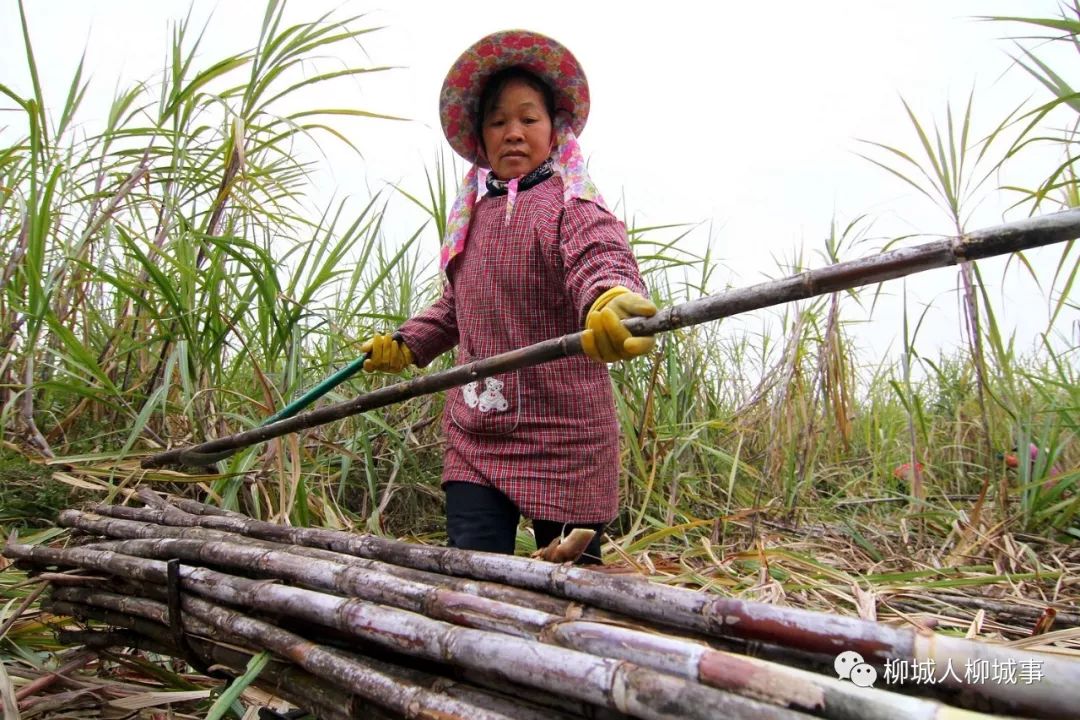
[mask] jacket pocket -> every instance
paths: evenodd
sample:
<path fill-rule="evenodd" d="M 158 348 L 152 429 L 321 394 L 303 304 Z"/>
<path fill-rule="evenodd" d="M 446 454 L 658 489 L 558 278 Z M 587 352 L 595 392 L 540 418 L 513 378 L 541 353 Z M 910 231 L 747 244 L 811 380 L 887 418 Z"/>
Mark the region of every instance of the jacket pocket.
<path fill-rule="evenodd" d="M 520 421 L 522 396 L 518 370 L 474 381 L 464 386 L 452 389 L 448 401 L 450 418 L 459 428 L 467 432 L 480 435 L 497 435 L 509 433 L 516 429 Z"/>

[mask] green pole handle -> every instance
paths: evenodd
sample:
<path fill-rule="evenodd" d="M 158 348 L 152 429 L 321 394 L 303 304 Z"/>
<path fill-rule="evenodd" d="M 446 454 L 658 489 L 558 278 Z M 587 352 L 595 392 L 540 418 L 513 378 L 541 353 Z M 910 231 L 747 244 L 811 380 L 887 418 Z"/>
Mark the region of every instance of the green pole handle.
<path fill-rule="evenodd" d="M 295 415 L 310 404 L 362 370 L 364 362 L 372 356 L 369 352 L 330 376 L 286 406 L 260 423 L 259 428 L 277 421 L 291 417 Z M 404 343 L 404 339 L 399 332 L 395 332 L 392 336 L 395 341 Z"/>
<path fill-rule="evenodd" d="M 368 352 L 328 377 L 277 412 L 263 420 L 257 427 L 262 427 L 292 417 L 311 404 L 362 370 L 364 362 L 372 355 Z M 200 454 L 199 464 L 209 466 L 234 454 L 237 450 L 230 450 L 217 453 Z M 404 341 L 398 332 L 393 334 L 394 339 L 402 343 Z"/>
<path fill-rule="evenodd" d="M 369 354 L 364 355 L 325 379 L 317 385 L 289 404 L 260 423 L 260 427 L 295 415 L 315 401 L 362 370 L 363 365 Z"/>

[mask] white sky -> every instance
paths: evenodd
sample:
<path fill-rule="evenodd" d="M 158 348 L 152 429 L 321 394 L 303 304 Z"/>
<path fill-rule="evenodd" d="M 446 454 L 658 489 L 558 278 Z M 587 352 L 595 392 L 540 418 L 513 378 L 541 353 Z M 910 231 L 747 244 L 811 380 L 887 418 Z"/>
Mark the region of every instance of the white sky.
<path fill-rule="evenodd" d="M 1057 15 L 1057 2 L 976 0 L 712 2 L 499 2 L 309 2 L 292 2 L 291 18 L 308 19 L 337 6 L 343 14 L 368 13 L 361 25 L 387 26 L 363 40 L 371 64 L 405 67 L 342 86 L 314 105 L 358 107 L 413 118 L 414 122 L 342 121 L 365 156 L 358 159 L 330 140 L 319 183 L 323 191 L 364 196 L 391 180 L 420 191 L 425 167 L 444 143 L 438 124 L 436 95 L 450 63 L 466 46 L 488 32 L 519 26 L 550 34 L 575 52 L 590 79 L 594 109 L 581 139 L 595 181 L 609 200 L 623 195 L 638 224 L 705 222 L 685 243 L 688 250 L 700 251 L 711 232 L 714 252 L 726 268 L 719 281 L 741 286 L 783 274 L 776 265 L 804 243 L 812 266 L 834 215 L 843 223 L 863 213 L 874 218 L 872 236 L 950 232 L 949 219 L 908 187 L 857 156 L 860 137 L 917 151 L 917 141 L 899 99 L 903 96 L 923 120 L 943 119 L 947 100 L 959 113 L 974 87 L 976 136 L 983 135 L 1025 98 L 1049 99 L 1032 78 L 1009 66 L 1007 35 L 1019 32 L 1017 27 L 971 20 L 976 15 Z M 116 85 L 152 77 L 163 64 L 169 21 L 188 12 L 188 0 L 25 0 L 46 96 L 60 106 L 82 47 L 87 46 L 94 91 L 81 118 L 89 125 L 104 113 Z M 1041 291 L 1013 265 L 1000 260 L 980 262 L 985 278 L 993 281 L 1006 328 L 1017 325 L 1022 349 L 1045 327 L 1048 303 Z M 252 0 L 193 1 L 195 25 L 214 12 L 202 53 L 210 61 L 255 44 L 264 5 Z M 908 281 L 909 307 L 917 314 L 921 302 L 933 300 L 935 308 L 918 346 L 925 353 L 963 342 L 955 310 L 956 269 L 927 272 Z M 0 82 L 29 94 L 15 0 L 0 3 Z M 878 306 L 873 324 L 857 333 L 873 362 L 894 344 L 901 320 L 898 300 Z M 968 229 L 1000 223 L 1011 197 L 988 191 Z M 1043 176 L 1056 157 L 1044 155 L 1001 182 L 1022 183 Z M 1031 253 L 1045 290 L 1060 256 L 1061 248 Z M 403 234 L 416 225 L 405 200 L 391 204 Z M 1073 309 L 1059 328 L 1080 324 Z M 886 287 L 895 296 L 902 286 L 896 281 Z M 0 114 L 0 132 L 12 119 Z M 322 69 L 337 67 L 330 57 Z"/>

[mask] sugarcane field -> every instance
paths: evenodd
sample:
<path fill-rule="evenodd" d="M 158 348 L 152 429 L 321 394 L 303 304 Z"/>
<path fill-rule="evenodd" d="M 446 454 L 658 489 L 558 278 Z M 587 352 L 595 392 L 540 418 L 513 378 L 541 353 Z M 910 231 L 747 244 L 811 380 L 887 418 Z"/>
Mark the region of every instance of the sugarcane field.
<path fill-rule="evenodd" d="M 543 720 L 1080 718 L 1080 99 L 1080 3 L 1075 0 L 915 0 L 909 3 L 485 3 L 240 0 L 7 1 L 0 4 L 0 691 L 3 720 Z"/>

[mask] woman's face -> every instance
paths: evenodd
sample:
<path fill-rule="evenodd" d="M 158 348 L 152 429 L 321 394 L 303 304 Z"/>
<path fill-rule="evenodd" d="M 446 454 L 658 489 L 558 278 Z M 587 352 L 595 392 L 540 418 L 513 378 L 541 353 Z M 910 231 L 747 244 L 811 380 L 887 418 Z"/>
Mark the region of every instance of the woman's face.
<path fill-rule="evenodd" d="M 553 147 L 554 138 L 551 118 L 546 110 L 542 94 L 522 81 L 516 79 L 508 82 L 493 106 L 483 120 L 482 133 L 485 155 L 496 177 L 506 180 L 524 175 L 532 171 L 548 158 Z"/>

